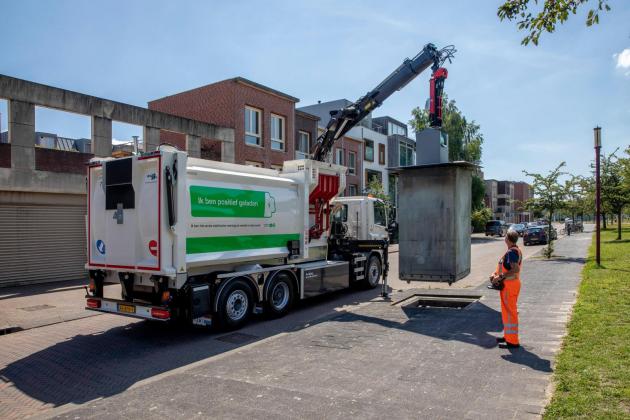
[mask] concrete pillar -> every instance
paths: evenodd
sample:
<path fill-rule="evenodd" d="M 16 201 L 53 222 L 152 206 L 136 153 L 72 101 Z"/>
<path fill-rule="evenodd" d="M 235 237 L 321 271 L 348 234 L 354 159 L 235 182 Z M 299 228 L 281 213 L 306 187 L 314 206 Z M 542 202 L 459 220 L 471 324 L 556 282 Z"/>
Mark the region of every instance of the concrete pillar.
<path fill-rule="evenodd" d="M 8 140 L 11 145 L 11 165 L 13 169 L 35 170 L 35 146 L 36 142 L 35 133 L 35 106 L 30 103 L 13 100 L 8 100 Z"/>
<path fill-rule="evenodd" d="M 235 142 L 234 129 L 225 128 L 221 128 L 217 130 L 217 139 L 222 140 L 221 147 L 221 161 L 231 163 L 235 163 Z"/>
<path fill-rule="evenodd" d="M 94 155 L 98 157 L 110 157 L 112 154 L 112 121 L 109 119 L 96 116 L 92 116 L 91 131 L 92 131 L 91 142 L 91 150 Z"/>
<path fill-rule="evenodd" d="M 201 137 L 187 134 L 186 137 L 186 151 L 190 157 L 200 158 L 201 154 Z"/>
<path fill-rule="evenodd" d="M 150 152 L 156 150 L 160 143 L 160 130 L 157 128 L 144 126 L 143 131 L 143 148 L 144 152 Z"/>

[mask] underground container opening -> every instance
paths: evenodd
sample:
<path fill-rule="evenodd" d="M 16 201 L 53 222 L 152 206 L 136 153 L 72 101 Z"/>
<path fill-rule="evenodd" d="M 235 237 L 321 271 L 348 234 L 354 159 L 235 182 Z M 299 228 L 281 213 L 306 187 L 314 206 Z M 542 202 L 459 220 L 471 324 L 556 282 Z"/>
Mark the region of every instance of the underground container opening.
<path fill-rule="evenodd" d="M 458 295 L 439 295 L 419 294 L 415 294 L 397 303 L 397 305 L 410 309 L 414 308 L 423 309 L 439 308 L 444 309 L 464 309 L 481 298 L 481 296 L 472 296 L 468 295 L 464 296 Z"/>

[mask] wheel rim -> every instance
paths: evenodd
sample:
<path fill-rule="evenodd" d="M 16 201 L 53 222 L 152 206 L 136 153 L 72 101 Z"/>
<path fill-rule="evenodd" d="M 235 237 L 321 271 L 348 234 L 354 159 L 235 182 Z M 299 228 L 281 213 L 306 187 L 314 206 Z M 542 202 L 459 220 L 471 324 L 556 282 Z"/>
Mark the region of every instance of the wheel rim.
<path fill-rule="evenodd" d="M 373 286 L 377 284 L 379 280 L 380 274 L 380 265 L 378 261 L 379 260 L 373 259 L 370 264 L 369 268 L 368 269 L 368 279 L 369 283 Z"/>
<path fill-rule="evenodd" d="M 275 310 L 281 310 L 285 308 L 289 301 L 289 288 L 287 284 L 283 282 L 277 282 L 274 287 L 271 294 L 271 303 Z"/>
<path fill-rule="evenodd" d="M 244 291 L 240 290 L 234 290 L 229 296 L 227 300 L 226 309 L 226 313 L 229 318 L 234 321 L 239 321 L 246 315 L 248 306 L 248 299 L 247 295 Z"/>

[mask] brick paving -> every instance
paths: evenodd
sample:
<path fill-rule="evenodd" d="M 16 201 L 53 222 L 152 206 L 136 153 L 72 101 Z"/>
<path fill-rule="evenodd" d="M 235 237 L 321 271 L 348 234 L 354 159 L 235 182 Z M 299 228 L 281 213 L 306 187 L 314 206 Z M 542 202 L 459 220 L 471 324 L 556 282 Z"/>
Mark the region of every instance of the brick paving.
<path fill-rule="evenodd" d="M 482 286 L 465 292 L 483 295 L 481 301 L 464 310 L 408 310 L 373 300 L 378 291 L 349 292 L 308 303 L 285 318 L 274 321 L 258 321 L 238 332 L 246 335 L 241 345 L 235 337 L 225 338 L 226 334 L 180 329 L 108 315 L 70 321 L 0 337 L 0 419 L 58 415 L 65 418 L 106 417 L 149 418 L 158 417 L 218 417 L 337 418 L 355 415 L 370 418 L 388 416 L 446 418 L 517 418 L 538 417 L 546 401 L 551 368 L 565 330 L 565 324 L 572 305 L 590 235 L 582 234 L 557 242 L 557 253 L 566 257 L 555 261 L 527 260 L 524 269 L 524 286 L 520 303 L 523 349 L 511 351 L 495 348 L 494 337 L 500 332 L 498 295 Z M 406 290 L 394 296 L 399 299 L 416 291 Z M 458 288 L 443 293 L 463 293 Z"/>

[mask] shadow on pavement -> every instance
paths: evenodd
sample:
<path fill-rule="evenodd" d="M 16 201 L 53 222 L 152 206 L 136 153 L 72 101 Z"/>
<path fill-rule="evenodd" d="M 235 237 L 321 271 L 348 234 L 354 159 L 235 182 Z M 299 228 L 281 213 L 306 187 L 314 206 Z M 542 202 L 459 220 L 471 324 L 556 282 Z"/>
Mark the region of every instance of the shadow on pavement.
<path fill-rule="evenodd" d="M 549 360 L 540 358 L 540 357 L 521 346 L 521 347 L 514 349 L 509 349 L 510 354 L 506 355 L 502 355 L 501 358 L 509 362 L 519 364 L 530 367 L 531 369 L 536 370 L 543 372 L 552 372 L 551 364 Z"/>
<path fill-rule="evenodd" d="M 10 383 L 26 395 L 47 404 L 58 406 L 70 403 L 81 404 L 98 398 L 119 394 L 137 382 L 252 343 L 285 331 L 293 331 L 321 316 L 329 316 L 335 307 L 366 302 L 378 296 L 380 289 L 364 291 L 343 291 L 307 300 L 300 304 L 292 313 L 280 320 L 268 320 L 262 317 L 255 317 L 251 324 L 236 333 L 206 330 L 157 322 L 145 321 L 133 322 L 101 332 L 83 335 L 79 334 L 9 364 L 0 371 L 0 385 Z"/>

